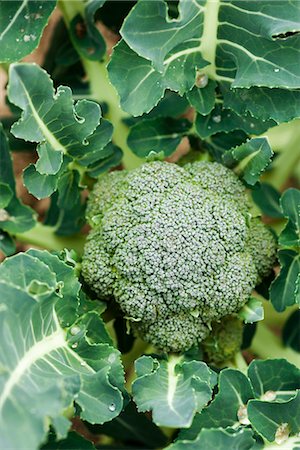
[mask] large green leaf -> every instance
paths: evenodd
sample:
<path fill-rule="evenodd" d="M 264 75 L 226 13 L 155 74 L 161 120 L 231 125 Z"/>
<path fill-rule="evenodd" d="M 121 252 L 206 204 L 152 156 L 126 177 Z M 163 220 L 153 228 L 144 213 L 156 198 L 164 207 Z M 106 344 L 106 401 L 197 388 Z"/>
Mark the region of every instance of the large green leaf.
<path fill-rule="evenodd" d="M 175 357 L 170 356 L 168 360 L 159 360 L 150 356 L 143 356 L 137 360 L 135 364 L 137 377 L 132 386 L 133 398 L 137 405 L 139 411 L 152 411 L 153 420 L 158 426 L 181 427 L 190 427 L 195 413 L 201 411 L 211 398 L 212 394 L 212 389 L 216 382 L 216 376 L 208 367 L 204 362 L 196 361 L 182 361 Z"/>
<path fill-rule="evenodd" d="M 80 286 L 72 267 L 55 256 L 43 251 L 33 250 L 28 253 L 9 258 L 0 266 L 0 308 L 1 336 L 0 363 L 2 369 L 0 403 L 1 418 L 0 427 L 0 440 L 2 448 L 24 449 L 24 441 L 29 449 L 36 449 L 45 438 L 50 424 L 56 430 L 56 434 L 61 438 L 65 437 L 71 424 L 64 416 L 64 410 L 76 401 L 82 418 L 95 423 L 102 423 L 117 416 L 122 408 L 123 373 L 118 351 L 111 346 L 111 341 L 105 330 L 96 307 L 91 311 L 80 291 Z"/>
<path fill-rule="evenodd" d="M 122 107 L 133 115 L 139 115 L 152 109 L 163 95 L 166 88 L 179 92 L 182 96 L 185 92 L 192 104 L 196 103 L 190 93 L 194 86 L 200 86 L 207 104 L 209 97 L 214 97 L 214 92 L 210 92 L 206 98 L 205 91 L 210 89 L 209 79 L 215 81 L 225 97 L 225 107 L 246 117 L 248 112 L 260 120 L 272 118 L 279 122 L 286 121 L 299 116 L 299 108 L 289 106 L 298 95 L 297 90 L 300 86 L 300 70 L 297 62 L 300 54 L 300 39 L 299 34 L 300 12 L 297 0 L 288 2 L 280 0 L 275 3 L 270 0 L 252 2 L 239 0 L 230 2 L 199 0 L 193 2 L 179 1 L 179 13 L 177 18 L 169 18 L 167 3 L 162 0 L 152 2 L 141 0 L 133 8 L 125 20 L 121 29 L 123 40 L 115 49 L 109 68 L 111 80 L 120 94 Z M 251 96 L 251 89 L 255 89 L 255 98 L 241 106 L 242 95 Z M 202 114 L 207 114 L 211 106 L 204 107 L 200 106 Z M 122 78 L 117 76 L 122 69 Z M 198 82 L 206 78 L 208 82 Z M 253 127 L 252 134 L 257 131 Z"/>
<path fill-rule="evenodd" d="M 12 1 L 8 0 L 2 0 L 0 3 L 0 62 L 12 62 L 17 61 L 33 51 L 38 45 L 42 32 L 48 21 L 49 17 L 56 5 L 56 0 L 39 1 L 33 0 L 16 0 Z"/>
<path fill-rule="evenodd" d="M 60 86 L 55 93 L 52 81 L 47 73 L 35 64 L 22 64 L 11 65 L 8 92 L 10 101 L 23 110 L 20 120 L 13 125 L 11 131 L 18 138 L 39 143 L 37 149 L 39 158 L 36 164 L 28 168 L 25 172 L 24 180 L 31 193 L 40 198 L 48 196 L 56 190 L 64 191 L 65 182 L 60 181 L 60 177 L 65 177 L 64 172 L 76 170 L 80 174 L 73 186 L 72 196 L 77 195 L 76 190 L 81 182 L 84 173 L 90 169 L 96 164 L 110 159 L 114 153 L 114 148 L 106 148 L 112 136 L 112 126 L 107 120 L 101 120 L 101 109 L 97 103 L 87 100 L 79 100 L 74 104 L 71 89 L 65 86 Z M 70 179 L 71 175 L 66 176 Z"/>

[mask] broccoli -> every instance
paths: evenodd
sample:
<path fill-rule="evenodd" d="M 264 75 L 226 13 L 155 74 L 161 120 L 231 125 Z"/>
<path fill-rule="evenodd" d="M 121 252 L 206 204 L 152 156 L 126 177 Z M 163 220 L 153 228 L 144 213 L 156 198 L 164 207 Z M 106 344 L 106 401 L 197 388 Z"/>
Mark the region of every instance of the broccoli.
<path fill-rule="evenodd" d="M 182 167 L 168 162 L 156 161 L 147 163 L 132 171 L 116 171 L 102 176 L 96 184 L 87 206 L 87 218 L 92 228 L 86 243 L 82 265 L 82 273 L 85 281 L 101 299 L 114 298 L 138 335 L 145 340 L 166 351 L 183 351 L 200 342 L 210 333 L 211 323 L 238 311 L 245 304 L 258 281 L 270 271 L 275 258 L 276 246 L 272 234 L 256 219 L 251 219 L 249 200 L 244 186 L 232 171 L 215 162 L 193 162 Z M 258 227 L 263 229 L 262 238 L 256 231 Z"/>
<path fill-rule="evenodd" d="M 233 358 L 240 349 L 242 344 L 243 336 L 243 323 L 237 316 L 224 316 L 221 321 L 212 323 L 212 330 L 208 337 L 207 336 L 201 344 L 204 352 L 205 358 L 209 363 L 218 364 Z"/>

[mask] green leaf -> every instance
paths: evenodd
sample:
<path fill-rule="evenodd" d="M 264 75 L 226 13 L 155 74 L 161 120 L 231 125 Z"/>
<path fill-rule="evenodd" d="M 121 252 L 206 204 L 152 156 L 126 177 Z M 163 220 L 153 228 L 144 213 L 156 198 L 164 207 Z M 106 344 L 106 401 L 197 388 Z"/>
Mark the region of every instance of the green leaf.
<path fill-rule="evenodd" d="M 191 441 L 185 440 L 179 440 L 167 447 L 166 450 L 223 450 L 228 447 L 231 450 L 248 450 L 252 449 L 255 441 L 252 436 L 253 434 L 251 430 L 245 429 L 233 432 L 230 432 L 220 428 L 215 429 L 203 429 L 195 439 Z"/>
<path fill-rule="evenodd" d="M 78 156 L 79 149 L 82 156 L 87 152 L 86 140 L 96 129 L 100 123 L 101 113 L 99 105 L 92 101 L 80 100 L 74 106 L 72 98 L 72 93 L 69 87 L 60 86 L 55 94 L 52 81 L 44 70 L 33 64 L 22 63 L 10 67 L 8 94 L 10 101 L 23 110 L 21 119 L 13 125 L 11 131 L 16 137 L 31 141 L 40 142 L 42 146 L 42 151 L 38 145 L 39 161 L 36 168 L 42 168 L 42 174 L 50 174 L 57 173 L 62 163 L 62 156 L 71 155 L 74 150 Z M 59 159 L 51 160 L 50 153 L 56 151 L 59 155 Z M 90 144 L 87 150 L 91 151 L 95 150 Z"/>
<path fill-rule="evenodd" d="M 237 114 L 242 115 L 249 113 L 254 117 L 265 121 L 271 119 L 272 119 L 278 123 L 287 122 L 295 118 L 300 116 L 300 90 L 295 90 L 281 89 L 262 87 L 252 87 L 248 89 L 223 89 L 224 99 L 224 107 L 229 108 L 236 112 Z"/>
<path fill-rule="evenodd" d="M 134 403 L 130 402 L 122 413 L 110 422 L 107 422 L 100 426 L 93 427 L 92 431 L 98 434 L 103 434 L 112 437 L 118 441 L 128 441 L 136 443 L 141 447 L 142 445 L 148 448 L 161 448 L 166 445 L 167 439 L 161 430 L 144 414 L 138 413 Z"/>
<path fill-rule="evenodd" d="M 180 96 L 176 93 L 171 91 L 166 91 L 164 97 L 159 101 L 158 105 L 154 108 L 152 110 L 149 114 L 143 116 L 143 118 L 170 117 L 176 118 L 183 114 L 189 106 L 189 104 L 186 98 Z"/>
<path fill-rule="evenodd" d="M 280 197 L 280 193 L 272 186 L 266 183 L 260 183 L 252 192 L 252 197 L 254 201 L 259 207 L 263 213 L 273 218 L 282 218 L 283 216 L 279 201 Z"/>
<path fill-rule="evenodd" d="M 242 130 L 248 134 L 261 134 L 277 123 L 270 121 L 262 121 L 253 117 L 249 114 L 242 116 L 238 115 L 234 112 L 228 109 L 222 108 L 219 104 L 209 114 L 204 116 L 199 114 L 196 115 L 195 126 L 197 134 L 202 138 L 207 138 L 217 133 L 223 132 L 227 133 L 236 130 Z"/>
<path fill-rule="evenodd" d="M 13 192 L 9 185 L 0 182 L 0 208 L 4 208 L 7 207 L 11 200 L 13 196 Z"/>
<path fill-rule="evenodd" d="M 188 48 L 184 51 L 189 54 L 192 50 L 202 52 L 210 63 L 221 60 L 224 65 L 219 63 L 217 67 L 211 68 L 211 72 L 217 77 L 224 73 L 224 69 L 227 65 L 227 77 L 233 76 L 233 86 L 238 87 L 249 87 L 256 85 L 275 87 L 291 87 L 298 88 L 300 84 L 300 70 L 293 62 L 299 58 L 299 35 L 292 36 L 288 39 L 281 39 L 280 34 L 298 29 L 299 11 L 296 1 L 287 5 L 282 1 L 275 10 L 272 2 L 261 2 L 237 4 L 213 2 L 209 3 L 199 0 L 191 5 L 183 1 L 179 2 L 179 17 L 175 20 L 169 20 L 167 13 L 167 6 L 162 0 L 154 2 L 140 1 L 131 11 L 124 22 L 120 33 L 127 43 L 137 54 L 151 61 L 157 70 L 163 71 L 169 54 L 180 45 L 184 43 Z M 253 17 L 252 21 L 247 20 L 249 16 Z M 264 46 L 259 46 L 263 40 Z M 205 46 L 210 44 L 208 50 Z M 215 60 L 210 59 L 215 55 Z"/>
<path fill-rule="evenodd" d="M 158 104 L 159 100 L 163 97 L 165 89 L 162 80 L 161 74 L 153 69 L 150 61 L 140 57 L 135 53 L 131 49 L 122 39 L 114 48 L 114 52 L 108 65 L 108 69 L 110 80 L 116 88 L 119 94 L 121 107 L 135 117 L 149 112 L 152 108 Z M 119 76 L 121 72 L 122 77 Z"/>
<path fill-rule="evenodd" d="M 253 323 L 264 319 L 264 309 L 261 301 L 255 297 L 251 297 L 249 300 L 242 308 L 239 312 L 238 315 L 246 324 L 249 323 Z"/>
<path fill-rule="evenodd" d="M 276 401 L 280 400 L 284 401 L 289 400 L 295 396 L 297 392 L 297 389 L 300 389 L 300 371 L 297 367 L 283 359 L 274 359 L 270 360 L 257 360 L 252 361 L 248 368 L 248 374 L 256 398 L 261 400 Z"/>
<path fill-rule="evenodd" d="M 114 147 L 108 147 L 112 134 L 112 126 L 107 120 L 101 120 L 101 109 L 97 103 L 86 100 L 80 100 L 75 103 L 72 98 L 72 93 L 69 87 L 59 86 L 55 93 L 52 81 L 47 73 L 35 64 L 14 64 L 10 68 L 10 77 L 8 91 L 10 101 L 23 110 L 20 120 L 12 126 L 12 133 L 19 138 L 39 143 L 37 149 L 39 157 L 37 163 L 26 168 L 24 172 L 24 182 L 30 193 L 40 199 L 50 196 L 59 190 L 58 203 L 56 196 L 55 209 L 57 221 L 59 215 L 59 226 L 57 232 L 61 234 L 72 234 L 79 231 L 84 222 L 85 205 L 81 199 L 80 192 L 85 182 L 85 175 L 87 171 L 91 177 L 96 177 L 100 171 L 118 164 L 121 158 L 120 151 Z M 71 217 L 68 213 L 72 210 Z M 67 192 L 68 196 L 64 198 Z"/>
<path fill-rule="evenodd" d="M 152 411 L 153 422 L 160 426 L 179 427 L 190 427 L 195 413 L 201 411 L 211 398 L 212 394 L 212 389 L 216 381 L 215 374 L 209 369 L 205 363 L 197 361 L 185 362 L 181 362 L 180 358 L 175 358 L 169 357 L 169 360 L 159 360 L 150 356 L 143 356 L 136 361 L 135 365 L 137 377 L 132 386 L 133 398 L 137 405 L 139 411 Z"/>
<path fill-rule="evenodd" d="M 252 426 L 258 433 L 270 442 L 274 441 L 280 443 L 284 442 L 284 438 L 288 438 L 289 434 L 295 434 L 299 432 L 300 426 L 300 393 L 299 391 L 295 397 L 286 402 L 266 402 L 255 400 L 250 400 L 248 407 L 248 416 Z"/>
<path fill-rule="evenodd" d="M 212 80 L 207 80 L 205 86 L 201 87 L 195 86 L 190 91 L 186 93 L 187 98 L 189 102 L 195 109 L 198 113 L 202 115 L 206 115 L 210 113 L 213 109 L 215 104 L 215 96 L 216 82 Z M 208 76 L 202 75 L 203 79 L 206 80 Z"/>
<path fill-rule="evenodd" d="M 49 18 L 56 5 L 56 1 L 51 0 L 45 1 L 27 0 L 13 1 L 5 0 L 0 2 L 0 62 L 13 62 L 19 60 L 33 51 L 37 47 L 44 28 L 47 24 Z"/>
<path fill-rule="evenodd" d="M 300 352 L 300 329 L 299 325 L 300 321 L 300 310 L 296 310 L 298 311 L 294 311 L 288 319 L 284 326 L 282 335 L 283 341 L 286 346 L 290 347 L 295 350 L 295 351 Z"/>
<path fill-rule="evenodd" d="M 49 197 L 52 193 L 56 191 L 57 187 L 57 177 L 54 175 L 40 174 L 37 170 L 36 165 L 31 164 L 23 171 L 23 180 L 29 192 L 33 195 L 38 199 Z"/>
<path fill-rule="evenodd" d="M 261 174 L 270 163 L 273 153 L 266 138 L 254 138 L 242 145 L 225 152 L 223 156 L 223 159 L 226 165 L 231 165 L 235 162 L 240 162 L 240 167 L 243 173 L 242 177 L 246 182 L 248 184 L 252 186 L 256 184 Z"/>
<path fill-rule="evenodd" d="M 58 194 L 59 192 L 58 201 L 58 206 L 62 209 L 67 210 L 71 210 L 76 204 L 80 204 L 81 198 L 80 196 L 81 190 L 78 186 L 80 182 L 80 177 L 78 171 L 68 171 L 63 174 L 60 178 L 58 184 Z"/>
<path fill-rule="evenodd" d="M 97 423 L 102 423 L 117 416 L 122 408 L 123 372 L 118 351 L 110 345 L 102 331 L 97 331 L 96 321 L 102 323 L 96 309 L 82 313 L 79 302 L 85 300 L 80 294 L 80 285 L 72 268 L 57 257 L 45 251 L 32 250 L 27 253 L 8 258 L 0 265 L 0 311 L 1 333 L 0 365 L 2 369 L 0 404 L 2 419 L 0 424 L 1 436 L 1 447 L 6 448 L 23 449 L 26 434 L 26 445 L 32 449 L 38 449 L 40 443 L 44 441 L 50 424 L 61 437 L 65 437 L 71 423 L 64 416 L 64 410 L 76 400 L 82 419 Z"/>
<path fill-rule="evenodd" d="M 239 2 L 226 2 L 198 0 L 194 2 L 179 1 L 177 17 L 170 17 L 167 3 L 162 0 L 151 2 L 141 0 L 133 7 L 123 23 L 121 33 L 123 40 L 115 49 L 109 68 L 111 80 L 118 90 L 123 108 L 135 116 L 150 111 L 164 94 L 165 88 L 179 92 L 182 96 L 185 92 L 193 105 L 197 103 L 193 98 L 196 93 L 195 86 L 206 77 L 217 84 L 225 101 L 225 109 L 232 113 L 237 112 L 239 117 L 253 116 L 253 128 L 250 133 L 256 132 L 254 116 L 258 119 L 256 125 L 273 117 L 277 122 L 286 121 L 299 116 L 299 109 L 296 105 L 300 80 L 300 69 L 295 63 L 299 58 L 300 38 L 297 32 L 299 28 L 299 10 L 297 2 L 277 2 L 275 9 L 273 1 Z M 208 106 L 204 108 L 200 99 L 200 112 L 209 110 L 214 100 L 214 93 L 209 92 L 210 86 L 208 82 L 201 92 L 201 97 L 205 98 Z M 121 71 L 124 77 L 118 77 Z"/>
<path fill-rule="evenodd" d="M 1 196 L 2 208 L 0 205 L 0 230 L 10 233 L 20 233 L 28 230 L 35 225 L 35 214 L 33 210 L 27 206 L 23 205 L 17 197 L 16 188 L 11 157 L 8 145 L 8 141 L 4 132 L 2 124 L 0 122 L 0 178 Z M 12 253 L 14 248 L 11 239 L 6 235 L 3 249 L 6 248 L 5 253 Z"/>
<path fill-rule="evenodd" d="M 84 11 L 84 18 L 80 14 L 75 16 L 70 23 L 70 35 L 77 51 L 86 59 L 94 61 L 99 61 L 104 57 L 106 50 L 106 46 L 105 41 L 95 23 L 95 15 L 99 8 L 101 8 L 105 2 L 105 0 L 94 0 L 86 3 Z"/>
<path fill-rule="evenodd" d="M 180 439 L 186 439 L 190 440 L 195 439 L 202 428 L 218 428 L 235 427 L 241 424 L 247 424 L 246 406 L 249 399 L 253 398 L 253 393 L 252 388 L 248 379 L 245 375 L 237 370 L 231 369 L 223 369 L 219 376 L 218 392 L 213 401 L 201 413 L 196 415 L 190 429 L 182 430 L 179 435 Z"/>
<path fill-rule="evenodd" d="M 184 135 L 188 133 L 192 125 L 189 121 L 184 119 L 159 118 L 157 119 L 144 120 L 139 122 L 131 128 L 128 138 L 128 145 L 135 154 L 140 157 L 147 157 L 150 152 L 154 152 L 159 153 L 163 151 L 165 156 L 170 156 L 175 151 Z"/>
<path fill-rule="evenodd" d="M 288 222 L 284 229 L 281 233 L 279 237 L 279 244 L 283 246 L 290 247 L 300 247 L 300 190 L 294 188 L 290 188 L 284 192 L 280 200 L 280 203 L 283 214 L 288 220 Z"/>
<path fill-rule="evenodd" d="M 272 283 L 270 287 L 270 299 L 276 311 L 280 312 L 284 311 L 287 307 L 300 302 L 299 294 L 300 288 L 299 284 L 300 262 L 300 256 L 296 251 L 288 250 L 280 250 L 278 253 L 281 269 L 279 274 Z"/>
<path fill-rule="evenodd" d="M 5 254 L 3 255 L 9 256 L 15 253 L 16 249 L 16 246 L 13 239 L 12 239 L 8 233 L 1 231 L 0 232 L 0 251 L 1 251 Z"/>

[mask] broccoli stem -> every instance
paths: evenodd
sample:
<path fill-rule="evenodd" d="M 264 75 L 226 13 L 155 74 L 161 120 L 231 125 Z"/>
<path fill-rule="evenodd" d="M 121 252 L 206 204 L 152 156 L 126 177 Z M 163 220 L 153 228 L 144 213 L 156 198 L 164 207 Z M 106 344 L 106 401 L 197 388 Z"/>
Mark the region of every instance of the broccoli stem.
<path fill-rule="evenodd" d="M 253 353 L 259 357 L 263 359 L 268 359 L 285 358 L 289 362 L 300 368 L 300 354 L 296 352 L 290 348 L 286 347 L 282 344 L 281 339 L 277 336 L 262 322 L 258 322 L 256 331 L 250 348 Z"/>
<path fill-rule="evenodd" d="M 102 62 L 89 60 L 79 55 L 89 80 L 90 85 L 91 97 L 97 101 L 103 103 L 107 103 L 109 109 L 106 115 L 107 119 L 111 122 L 114 128 L 113 137 L 113 142 L 121 148 L 124 154 L 123 159 L 123 164 L 126 169 L 132 169 L 141 165 L 142 159 L 138 158 L 129 148 L 127 144 L 127 139 L 129 131 L 128 127 L 124 124 L 123 120 L 128 116 L 121 108 L 119 99 L 116 90 L 110 82 L 106 65 L 108 61 L 108 57 L 106 57 L 106 61 Z M 84 15 L 85 6 L 83 0 L 71 1 L 61 0 L 59 4 L 63 17 L 68 28 L 72 19 L 78 14 Z"/>
<path fill-rule="evenodd" d="M 59 236 L 55 234 L 55 227 L 47 226 L 37 221 L 36 226 L 31 229 L 25 232 L 16 234 L 15 238 L 20 242 L 32 245 L 53 251 L 59 251 L 65 248 L 72 249 L 76 251 L 80 256 L 83 252 L 83 249 L 85 241 L 85 236 L 78 234 L 71 236 Z"/>

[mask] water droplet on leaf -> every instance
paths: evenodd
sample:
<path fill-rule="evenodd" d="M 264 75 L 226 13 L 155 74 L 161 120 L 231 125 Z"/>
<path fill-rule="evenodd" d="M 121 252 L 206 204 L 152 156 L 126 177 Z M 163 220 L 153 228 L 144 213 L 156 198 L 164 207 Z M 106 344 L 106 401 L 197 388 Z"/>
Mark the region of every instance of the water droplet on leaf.
<path fill-rule="evenodd" d="M 215 123 L 220 123 L 222 118 L 221 119 L 221 115 L 216 115 L 218 116 L 213 116 L 212 119 Z"/>
<path fill-rule="evenodd" d="M 111 403 L 108 407 L 108 409 L 112 412 L 114 412 L 116 409 L 116 405 L 113 403 Z"/>

